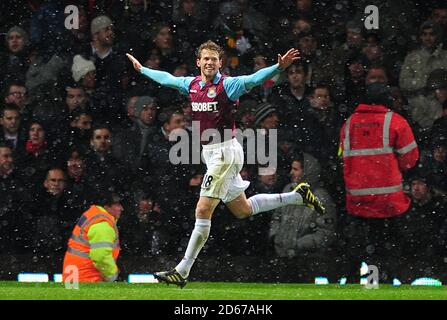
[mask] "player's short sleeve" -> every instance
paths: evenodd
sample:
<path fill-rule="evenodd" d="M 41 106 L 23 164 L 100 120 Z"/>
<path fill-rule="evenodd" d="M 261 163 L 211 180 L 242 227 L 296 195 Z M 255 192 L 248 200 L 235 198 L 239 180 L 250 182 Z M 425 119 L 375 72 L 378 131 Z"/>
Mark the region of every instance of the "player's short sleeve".
<path fill-rule="evenodd" d="M 239 76 L 241 77 L 229 77 L 225 78 L 223 82 L 224 88 L 230 100 L 235 101 L 241 96 L 247 92 L 247 89 L 245 85 L 245 81 L 243 76 Z"/>

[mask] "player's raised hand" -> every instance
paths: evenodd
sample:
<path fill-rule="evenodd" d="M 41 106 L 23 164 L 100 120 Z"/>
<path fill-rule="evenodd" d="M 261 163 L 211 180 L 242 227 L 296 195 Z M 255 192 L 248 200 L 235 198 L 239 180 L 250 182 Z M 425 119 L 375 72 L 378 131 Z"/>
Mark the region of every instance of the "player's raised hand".
<path fill-rule="evenodd" d="M 282 70 L 286 69 L 289 66 L 296 60 L 297 60 L 301 57 L 299 55 L 299 50 L 292 48 L 287 53 L 282 56 L 279 53 L 278 56 L 278 60 L 279 68 Z"/>
<path fill-rule="evenodd" d="M 127 53 L 126 55 L 132 63 L 134 67 L 134 68 L 137 72 L 141 72 L 142 65 L 141 64 L 137 59 L 130 54 Z"/>

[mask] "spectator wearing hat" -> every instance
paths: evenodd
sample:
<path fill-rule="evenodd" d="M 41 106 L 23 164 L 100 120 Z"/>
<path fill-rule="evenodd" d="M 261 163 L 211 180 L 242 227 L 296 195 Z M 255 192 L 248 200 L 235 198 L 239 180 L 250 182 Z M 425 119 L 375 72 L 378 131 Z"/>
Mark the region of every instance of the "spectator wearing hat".
<path fill-rule="evenodd" d="M 255 127 L 256 117 L 255 113 L 258 106 L 258 102 L 256 100 L 252 99 L 249 98 L 242 101 L 241 101 L 239 106 L 237 110 L 238 120 L 238 127 L 242 130 L 250 129 L 254 129 Z"/>
<path fill-rule="evenodd" d="M 264 147 L 266 156 L 271 156 L 271 152 L 276 148 L 276 163 L 274 164 L 276 173 L 274 174 L 280 188 L 285 184 L 285 179 L 287 179 L 287 169 L 284 169 L 289 165 L 290 157 L 296 150 L 296 144 L 292 143 L 289 135 L 285 131 L 280 128 L 278 109 L 273 105 L 269 103 L 260 104 L 255 114 L 255 127 L 259 130 L 256 134 L 256 148 Z M 253 156 L 247 153 L 244 158 L 247 159 L 247 169 L 252 172 L 256 172 L 258 168 L 254 168 L 253 163 L 248 163 L 248 160 Z M 276 141 L 271 138 L 271 131 L 276 131 Z M 268 165 L 270 170 L 272 167 L 272 163 L 267 164 L 263 163 L 260 165 Z M 258 140 L 262 134 L 264 140 Z M 247 147 L 245 152 L 249 152 L 249 148 Z M 261 167 L 260 171 L 266 169 Z"/>
<path fill-rule="evenodd" d="M 400 227 L 406 231 L 402 233 L 402 256 L 403 260 L 401 265 L 403 276 L 403 280 L 408 283 L 410 281 L 420 277 L 439 277 L 443 254 L 441 250 L 442 241 L 445 243 L 445 235 L 442 229 L 443 225 L 446 220 L 446 203 L 444 198 L 433 188 L 432 181 L 432 176 L 423 171 L 419 170 L 410 178 L 411 185 L 410 186 L 411 206 L 409 210 L 401 219 L 402 227 Z"/>
<path fill-rule="evenodd" d="M 135 173 L 136 173 L 141 164 L 141 158 L 146 147 L 152 136 L 158 132 L 160 128 L 157 122 L 157 105 L 153 97 L 147 96 L 141 96 L 137 98 L 134 107 L 134 114 L 136 119 L 133 125 L 129 128 L 125 128 L 116 134 L 113 146 L 113 153 L 116 158 L 123 162 Z"/>
<path fill-rule="evenodd" d="M 73 80 L 78 83 L 80 82 L 82 83 L 87 74 L 91 73 L 95 74 L 96 72 L 96 68 L 94 63 L 90 60 L 88 60 L 82 57 L 82 55 L 75 55 L 73 59 L 73 63 L 71 68 Z"/>
<path fill-rule="evenodd" d="M 112 20 L 106 16 L 98 16 L 92 20 L 90 28 L 92 40 L 91 42 L 90 51 L 85 53 L 83 57 L 94 62 L 96 70 L 96 82 L 94 100 L 92 104 L 93 117 L 99 121 L 114 125 L 119 123 L 124 116 L 122 108 L 122 93 L 127 87 L 128 79 L 126 71 L 126 65 L 122 55 L 118 52 L 114 46 L 114 37 L 115 37 Z"/>
<path fill-rule="evenodd" d="M 443 43 L 442 30 L 439 24 L 432 21 L 425 21 L 421 26 L 419 30 L 420 48 L 411 52 L 406 56 L 401 69 L 399 83 L 405 95 L 409 98 L 424 94 L 424 90 L 427 86 L 427 81 L 431 72 L 436 69 L 442 69 L 447 70 L 447 51 L 441 47 L 443 47 Z"/>

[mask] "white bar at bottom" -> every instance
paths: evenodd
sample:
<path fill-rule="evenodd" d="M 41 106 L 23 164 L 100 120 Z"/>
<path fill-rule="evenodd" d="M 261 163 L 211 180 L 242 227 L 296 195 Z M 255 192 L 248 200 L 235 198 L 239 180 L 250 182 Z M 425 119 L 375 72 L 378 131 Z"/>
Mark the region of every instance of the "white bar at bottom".
<path fill-rule="evenodd" d="M 48 274 L 44 273 L 21 273 L 19 274 L 18 275 L 18 282 L 49 282 L 49 278 Z"/>

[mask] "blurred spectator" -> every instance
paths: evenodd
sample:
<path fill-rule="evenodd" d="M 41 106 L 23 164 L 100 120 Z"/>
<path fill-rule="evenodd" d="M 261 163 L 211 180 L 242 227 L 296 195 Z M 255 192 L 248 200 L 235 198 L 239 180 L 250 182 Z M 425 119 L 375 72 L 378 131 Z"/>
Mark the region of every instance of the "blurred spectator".
<path fill-rule="evenodd" d="M 81 152 L 86 153 L 90 148 L 90 142 L 92 123 L 92 116 L 85 111 L 81 109 L 82 110 L 76 110 L 71 114 L 70 119 L 68 135 L 66 138 L 67 144 L 69 146 L 76 146 Z"/>
<path fill-rule="evenodd" d="M 57 85 L 62 82 L 62 78 L 65 76 L 64 71 L 67 63 L 66 58 L 62 55 L 54 53 L 48 55 L 44 53 L 42 53 L 32 56 L 31 63 L 26 74 L 26 87 L 28 90 L 28 95 L 32 104 L 36 102 L 49 102 L 54 101 L 54 98 L 59 96 L 60 87 Z"/>
<path fill-rule="evenodd" d="M 300 51 L 301 58 L 303 62 L 307 64 L 307 68 L 308 70 L 306 78 L 306 83 L 308 86 L 312 86 L 319 82 L 324 81 L 331 81 L 330 75 L 328 71 L 330 67 L 327 53 L 324 47 L 319 43 L 312 30 L 302 30 L 297 36 L 298 41 L 297 46 Z"/>
<path fill-rule="evenodd" d="M 343 123 L 343 119 L 333 101 L 330 89 L 326 84 L 318 84 L 312 88 L 312 93 L 308 98 L 311 106 L 310 113 L 316 118 L 321 129 L 321 134 L 322 134 L 320 142 L 322 146 L 321 149 L 321 157 L 327 161 L 330 159 L 335 160 L 339 143 L 338 133 Z"/>
<path fill-rule="evenodd" d="M 348 108 L 340 110 L 344 113 L 344 117 L 348 117 L 357 106 L 359 102 L 362 98 L 365 92 L 365 85 L 366 72 L 369 66 L 369 63 L 366 57 L 359 51 L 354 51 L 347 59 L 344 72 L 344 84 L 343 88 L 344 96 L 344 103 Z M 339 89 L 335 86 L 335 90 Z"/>
<path fill-rule="evenodd" d="M 28 69 L 30 62 L 29 58 L 30 52 L 28 34 L 20 27 L 16 26 L 9 29 L 6 35 L 6 42 L 7 52 L 1 53 L 0 56 L 0 70 L 2 70 L 2 75 L 0 79 L 0 88 L 3 88 L 4 84 L 14 79 L 19 79 L 24 82 L 25 78 L 25 75 Z"/>
<path fill-rule="evenodd" d="M 95 97 L 96 81 L 96 69 L 95 65 L 92 61 L 84 59 L 81 55 L 76 55 L 73 59 L 73 63 L 71 68 L 73 80 L 78 83 L 82 87 L 89 97 Z"/>
<path fill-rule="evenodd" d="M 430 20 L 431 20 L 438 24 L 442 27 L 445 36 L 446 34 L 447 36 L 447 8 L 446 4 L 438 3 L 440 4 L 435 5 L 431 12 Z"/>
<path fill-rule="evenodd" d="M 140 52 L 142 45 L 149 42 L 151 38 L 150 29 L 154 24 L 163 20 L 158 9 L 156 7 L 158 2 L 143 0 L 132 0 L 125 6 L 123 14 L 117 18 L 116 23 L 117 42 L 125 52 L 131 50 L 138 55 L 142 52 Z"/>
<path fill-rule="evenodd" d="M 363 44 L 364 39 L 363 38 L 362 29 L 363 27 L 361 23 L 354 20 L 350 20 L 346 25 L 346 35 L 345 42 L 340 46 L 334 48 L 331 54 L 331 62 L 329 65 L 329 69 L 330 79 L 333 79 L 333 84 L 337 87 L 343 87 L 344 80 L 343 75 L 345 75 L 345 68 L 349 60 L 352 55 L 360 50 Z"/>
<path fill-rule="evenodd" d="M 0 141 L 7 144 L 12 147 L 16 156 L 21 156 L 24 154 L 25 148 L 26 135 L 25 130 L 21 124 L 21 118 L 20 114 L 19 109 L 16 105 L 12 104 L 6 104 L 1 111 L 0 125 L 1 125 L 0 137 Z"/>
<path fill-rule="evenodd" d="M 368 85 L 372 83 L 379 82 L 377 83 L 387 84 L 389 83 L 389 79 L 387 70 L 385 66 L 377 64 L 373 64 L 368 68 L 365 79 L 365 84 Z"/>
<path fill-rule="evenodd" d="M 436 120 L 435 121 L 431 130 L 431 137 L 430 141 L 434 141 L 436 139 L 447 141 L 447 101 L 444 101 L 443 105 L 443 112 L 441 117 Z"/>
<path fill-rule="evenodd" d="M 407 55 L 401 68 L 400 79 L 400 86 L 406 96 L 409 98 L 422 94 L 427 84 L 427 80 L 431 72 L 436 69 L 447 69 L 447 52 L 442 48 L 443 44 L 442 31 L 441 27 L 436 23 L 432 21 L 426 21 L 420 26 L 419 35 L 421 44 L 419 49 L 414 50 Z"/>
<path fill-rule="evenodd" d="M 129 234 L 130 240 L 128 244 L 129 248 L 133 254 L 149 254 L 154 256 L 170 254 L 176 250 L 175 246 L 173 246 L 173 242 L 177 242 L 169 234 L 173 227 L 165 223 L 164 216 L 166 213 L 162 211 L 158 203 L 156 203 L 150 195 L 146 194 L 141 197 L 131 215 L 126 218 L 129 230 Z"/>
<path fill-rule="evenodd" d="M 62 45 L 63 37 L 65 29 L 64 26 L 64 8 L 61 1 L 49 0 L 51 1 L 40 1 L 41 5 L 34 11 L 31 18 L 30 33 L 30 40 L 38 49 L 40 54 L 43 58 L 45 60 L 54 55 L 60 55 L 64 48 Z"/>
<path fill-rule="evenodd" d="M 413 131 L 417 139 L 417 132 L 419 131 L 419 127 L 413 120 L 411 115 L 411 111 L 407 100 L 404 96 L 400 88 L 398 87 L 391 87 L 391 93 L 393 101 L 392 103 L 391 110 L 397 113 L 406 119 Z"/>
<path fill-rule="evenodd" d="M 426 174 L 432 186 L 442 191 L 443 192 L 447 193 L 447 158 L 446 160 L 447 152 L 447 141 L 433 140 L 430 150 L 430 153 L 426 156 L 421 157 L 419 169 Z"/>
<path fill-rule="evenodd" d="M 379 42 L 379 35 L 376 33 L 370 33 L 365 36 L 365 41 L 362 48 L 362 52 L 367 58 L 371 65 L 372 64 L 382 64 L 384 63 L 384 59 L 383 52 L 381 46 Z"/>
<path fill-rule="evenodd" d="M 408 283 L 419 277 L 430 277 L 439 278 L 441 269 L 442 257 L 441 244 L 444 239 L 441 233 L 441 228 L 447 217 L 446 212 L 445 200 L 433 190 L 430 176 L 426 176 L 418 174 L 411 178 L 411 194 L 412 204 L 409 211 L 403 216 L 402 227 L 405 231 L 402 235 L 402 258 L 406 261 L 402 265 L 405 275 L 403 280 Z"/>
<path fill-rule="evenodd" d="M 42 184 L 33 201 L 33 247 L 38 259 L 46 261 L 51 266 L 60 265 L 66 245 L 66 241 L 78 217 L 76 213 L 71 212 L 69 204 L 67 203 L 68 197 L 65 191 L 66 185 L 66 177 L 65 173 L 62 169 L 54 167 L 48 170 Z"/>
<path fill-rule="evenodd" d="M 27 190 L 19 172 L 17 171 L 11 147 L 5 144 L 0 142 L 0 219 L 2 222 L 0 226 L 0 250 L 1 254 L 12 254 L 25 252 L 29 249 L 30 241 L 30 229 L 32 222 L 30 211 L 31 206 L 32 194 Z"/>
<path fill-rule="evenodd" d="M 250 96 L 260 102 L 266 102 L 271 94 L 273 87 L 279 83 L 281 79 L 279 74 L 272 78 L 267 80 L 260 86 L 253 88 L 250 92 Z M 255 72 L 272 64 L 271 57 L 267 52 L 262 52 L 260 51 L 255 53 L 253 61 L 254 63 L 253 70 L 251 71 Z"/>
<path fill-rule="evenodd" d="M 181 60 L 184 54 L 181 48 L 176 47 L 176 43 L 174 41 L 172 32 L 171 28 L 169 24 L 164 22 L 160 22 L 152 26 L 151 31 L 151 37 L 152 45 L 151 49 L 157 49 L 160 55 L 160 69 L 172 73 L 175 67 Z"/>
<path fill-rule="evenodd" d="M 132 127 L 123 129 L 115 135 L 113 146 L 113 153 L 116 158 L 125 163 L 126 166 L 130 168 L 132 172 L 136 173 L 138 168 L 141 166 L 141 158 L 146 147 L 149 141 L 159 129 L 157 122 L 157 106 L 155 100 L 149 96 L 139 96 L 135 103 L 134 112 L 136 119 L 134 124 Z"/>
<path fill-rule="evenodd" d="M 399 227 L 399 217 L 406 213 L 410 205 L 410 199 L 403 193 L 402 173 L 415 165 L 419 155 L 418 148 L 410 127 L 404 118 L 388 109 L 392 102 L 390 89 L 385 85 L 378 83 L 368 85 L 364 100 L 364 104 L 360 104 L 343 126 L 340 132 L 340 150 L 343 156 L 343 166 L 346 191 L 346 207 L 348 214 L 344 225 L 343 234 L 346 242 L 344 251 L 347 256 L 350 270 L 347 275 L 351 278 L 356 275 L 361 261 L 378 266 L 383 276 L 387 276 L 386 281 L 391 282 L 399 271 L 397 259 L 400 253 L 399 236 L 402 231 Z"/>
<path fill-rule="evenodd" d="M 244 9 L 240 2 L 236 1 L 225 1 L 219 4 L 219 12 L 217 17 L 214 21 L 216 31 L 223 48 L 227 51 L 227 55 L 231 57 L 228 64 L 234 69 L 240 65 L 247 65 L 252 58 L 252 51 L 257 47 L 258 49 L 263 41 L 244 27 Z"/>
<path fill-rule="evenodd" d="M 310 90 L 306 83 L 306 78 L 308 74 L 307 65 L 301 62 L 295 62 L 286 70 L 287 82 L 274 88 L 270 100 L 274 106 L 278 106 L 279 128 L 286 136 L 286 140 L 297 146 L 302 150 L 306 150 L 312 153 L 318 153 L 319 147 L 315 139 L 320 135 L 318 131 L 319 127 L 317 121 L 309 112 L 311 107 L 308 98 Z"/>
<path fill-rule="evenodd" d="M 46 136 L 46 131 L 41 123 L 37 121 L 31 121 L 28 132 L 28 139 L 26 142 L 26 150 L 24 155 L 20 162 L 20 166 L 26 179 L 29 189 L 34 189 L 44 178 L 49 167 L 60 165 L 62 161 L 61 153 L 58 149 L 58 146 L 49 141 Z"/>
<path fill-rule="evenodd" d="M 27 94 L 27 89 L 24 82 L 20 81 L 12 81 L 7 83 L 5 87 L 5 93 L 4 102 L 7 104 L 15 104 L 19 109 L 21 117 L 22 122 L 25 126 L 30 119 L 32 115 L 31 109 L 28 103 Z"/>
<path fill-rule="evenodd" d="M 78 212 L 78 214 L 86 210 L 93 202 L 93 198 L 96 193 L 89 183 L 86 174 L 86 163 L 85 165 L 86 155 L 82 150 L 75 146 L 70 148 L 68 155 L 68 159 L 66 163 L 67 173 L 66 191 L 69 196 L 68 202 L 71 209 Z M 71 232 L 71 229 L 67 230 Z"/>
<path fill-rule="evenodd" d="M 271 218 L 271 214 L 265 214 L 263 215 L 255 215 L 245 219 L 233 221 L 234 229 L 232 230 L 235 234 L 231 237 L 240 240 L 237 248 L 233 248 L 232 253 L 236 255 L 257 256 L 267 256 L 269 247 L 268 237 Z M 247 197 L 261 193 L 268 194 L 272 194 L 281 192 L 282 186 L 279 182 L 278 176 L 275 168 L 270 168 L 259 165 L 257 168 L 257 175 L 256 180 L 252 183 L 250 185 L 246 192 Z"/>
<path fill-rule="evenodd" d="M 81 87 L 76 85 L 66 86 L 65 107 L 65 116 L 67 120 L 71 120 L 71 115 L 77 111 L 86 111 L 87 106 L 88 102 L 88 99 L 84 90 L 85 89 Z"/>
<path fill-rule="evenodd" d="M 442 117 L 443 110 L 442 106 L 445 101 L 447 101 L 447 69 L 434 69 L 429 75 L 427 81 L 426 92 L 409 99 L 409 104 L 411 111 L 412 117 L 419 126 L 418 138 L 421 140 L 424 145 L 428 143 L 432 126 L 437 119 Z"/>
<path fill-rule="evenodd" d="M 251 129 L 255 129 L 255 125 L 256 117 L 255 113 L 258 106 L 258 102 L 252 99 L 246 99 L 242 101 L 241 101 L 237 111 L 238 111 L 238 124 L 237 128 L 241 129 L 242 130 Z"/>
<path fill-rule="evenodd" d="M 78 19 L 78 26 L 74 28 L 66 29 L 64 34 L 63 45 L 65 45 L 65 52 L 70 58 L 78 54 L 81 54 L 87 50 L 90 46 L 89 19 L 87 9 L 84 5 L 76 4 L 79 13 L 77 17 Z M 66 12 L 65 19 L 67 19 L 68 15 Z"/>
<path fill-rule="evenodd" d="M 122 126 L 123 128 L 127 128 L 132 127 L 135 123 L 137 119 L 135 115 L 135 104 L 139 97 L 139 96 L 136 92 L 132 91 L 131 91 L 126 99 L 125 108 L 127 115 L 127 117 Z"/>
<path fill-rule="evenodd" d="M 93 127 L 90 142 L 91 147 L 85 159 L 86 174 L 89 183 L 93 188 L 99 192 L 124 192 L 127 188 L 125 176 L 128 171 L 120 161 L 113 156 L 111 148 L 112 146 L 112 134 L 109 127 L 100 124 Z"/>
<path fill-rule="evenodd" d="M 177 211 L 181 209 L 171 206 L 172 199 L 175 199 L 178 191 L 181 187 L 187 184 L 182 180 L 186 178 L 184 170 L 187 170 L 186 163 L 174 164 L 170 158 L 170 152 L 172 147 L 177 143 L 177 139 L 171 142 L 170 137 L 178 133 L 178 131 L 185 132 L 185 122 L 183 112 L 173 107 L 164 110 L 158 115 L 163 125 L 156 132 L 147 137 L 147 141 L 144 148 L 141 160 L 141 169 L 140 178 L 144 189 L 155 192 L 153 189 L 156 185 L 157 195 L 157 202 L 161 205 L 162 209 Z"/>
<path fill-rule="evenodd" d="M 96 69 L 95 65 L 91 60 L 87 60 L 82 57 L 82 55 L 75 55 L 73 59 L 73 63 L 71 68 L 72 74 L 72 76 L 75 82 L 79 82 L 83 83 L 84 77 L 86 77 L 90 72 L 90 75 L 96 75 Z M 90 86 L 93 87 L 95 86 Z"/>
<path fill-rule="evenodd" d="M 191 0 L 175 0 L 172 19 L 175 26 L 176 34 L 178 41 L 182 46 L 184 50 L 191 51 L 200 46 L 200 44 L 211 38 L 208 28 L 204 28 L 202 27 L 210 22 L 210 12 L 204 5 L 203 1 Z M 192 57 L 194 56 L 194 52 L 190 52 Z"/>
<path fill-rule="evenodd" d="M 138 198 L 138 193 L 152 193 L 154 196 L 154 201 L 158 203 L 160 207 L 160 215 L 157 221 L 162 224 L 153 232 L 161 238 L 165 239 L 163 247 L 167 250 L 176 250 L 176 243 L 181 240 L 179 236 L 174 239 L 166 238 L 167 234 L 176 234 L 180 235 L 190 231 L 190 225 L 184 226 L 185 219 L 194 219 L 194 210 L 191 210 L 193 216 L 189 217 L 189 206 L 185 206 L 185 198 L 183 195 L 188 186 L 190 175 L 191 165 L 189 164 L 190 154 L 187 155 L 188 163 L 175 163 L 171 158 L 171 149 L 179 140 L 177 139 L 171 140 L 178 132 L 190 134 L 185 130 L 184 114 L 176 107 L 172 106 L 161 111 L 159 116 L 162 126 L 156 133 L 150 136 L 142 157 L 141 170 L 138 177 L 139 185 L 134 187 L 134 193 Z M 187 199 L 187 202 L 195 200 Z M 181 139 L 185 138 L 182 133 Z"/>
<path fill-rule="evenodd" d="M 302 118 L 302 114 L 308 107 L 306 98 L 309 94 L 309 89 L 306 84 L 306 80 L 308 73 L 307 65 L 300 62 L 294 62 L 287 70 L 286 77 L 287 75 L 287 81 L 283 84 L 274 88 L 270 100 L 274 105 L 281 106 L 280 110 L 281 114 L 281 121 L 284 127 L 287 129 L 293 128 L 295 124 L 299 123 L 298 118 Z"/>
<path fill-rule="evenodd" d="M 91 99 L 93 117 L 99 121 L 111 124 L 117 124 L 123 116 L 123 111 L 121 107 L 122 101 L 122 91 L 127 88 L 128 80 L 124 58 L 114 47 L 114 41 L 115 35 L 112 20 L 108 17 L 103 15 L 97 17 L 92 20 L 90 28 L 92 38 L 90 51 L 85 53 L 83 57 L 94 62 L 96 70 L 96 89 L 95 94 Z M 92 67 L 88 67 L 86 72 L 92 71 Z"/>
<path fill-rule="evenodd" d="M 275 210 L 272 216 L 269 235 L 271 241 L 274 246 L 275 254 L 282 258 L 295 259 L 288 262 L 289 267 L 286 272 L 290 272 L 290 268 L 303 264 L 303 259 L 307 266 L 306 271 L 311 273 L 310 277 L 321 276 L 321 274 L 328 275 L 327 271 L 328 267 L 332 260 L 331 249 L 335 241 L 336 208 L 328 192 L 320 186 L 320 166 L 317 159 L 304 152 L 303 158 L 296 158 L 291 162 L 290 181 L 284 188 L 283 192 L 288 192 L 294 188 L 300 182 L 305 181 L 309 183 L 313 188 L 315 195 L 325 203 L 326 211 L 324 215 L 320 216 L 313 210 L 304 206 L 287 206 Z"/>

